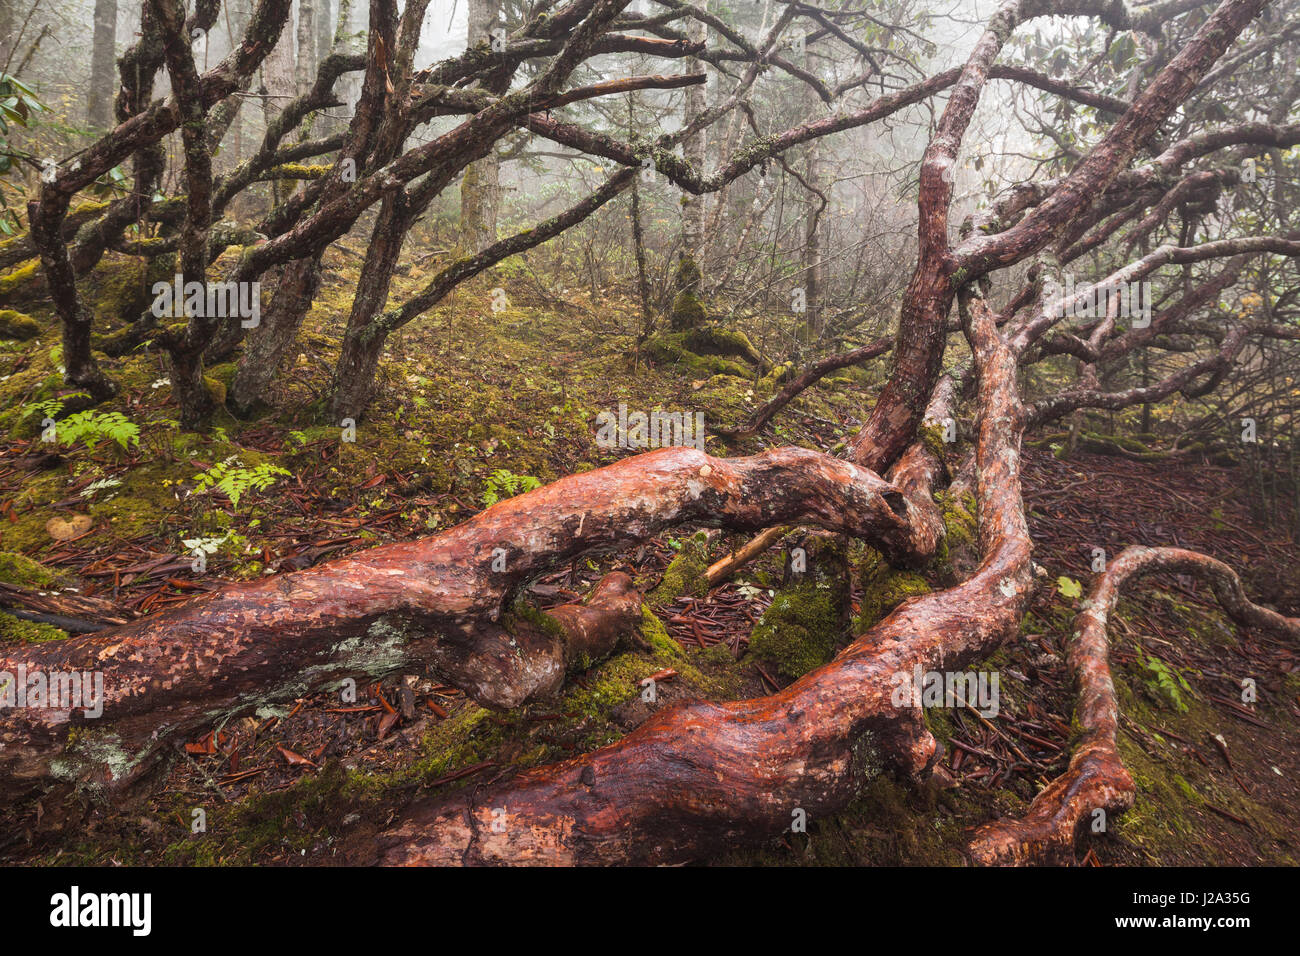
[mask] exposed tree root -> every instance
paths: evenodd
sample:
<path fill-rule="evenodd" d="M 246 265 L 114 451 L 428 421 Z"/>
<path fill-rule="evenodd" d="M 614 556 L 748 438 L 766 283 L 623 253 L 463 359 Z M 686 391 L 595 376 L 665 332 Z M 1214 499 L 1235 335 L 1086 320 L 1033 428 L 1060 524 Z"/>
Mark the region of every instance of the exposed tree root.
<path fill-rule="evenodd" d="M 414 804 L 404 819 L 380 837 L 381 860 L 388 864 L 555 864 L 664 863 L 690 859 L 741 840 L 772 837 L 789 828 L 799 811 L 814 816 L 843 808 L 885 763 L 917 776 L 933 762 L 937 746 L 918 707 L 894 702 L 899 675 L 957 667 L 984 657 L 1014 635 L 1031 587 L 1030 543 L 1020 498 L 1019 443 L 1022 410 L 1015 389 L 1015 361 L 980 302 L 968 333 L 980 368 L 981 419 L 978 436 L 980 535 L 985 557 L 976 575 L 957 587 L 909 600 L 827 663 L 775 695 L 747 701 L 682 703 L 660 711 L 620 741 L 578 758 L 528 771 L 511 780 Z M 894 478 L 919 494 L 930 473 L 924 451 L 901 459 Z"/>
<path fill-rule="evenodd" d="M 697 522 L 746 531 L 792 521 L 864 537 L 901 561 L 912 553 L 904 495 L 877 476 L 849 463 L 804 449 L 776 449 L 746 459 L 718 459 L 684 447 L 639 455 L 500 503 L 461 525 L 426 539 L 380 547 L 298 572 L 225 587 L 165 613 L 64 641 L 0 649 L 0 671 L 14 676 L 102 673 L 105 696 L 102 717 L 87 720 L 80 711 L 30 706 L 0 710 L 0 795 L 18 795 L 52 777 L 114 789 L 136 780 L 188 730 L 266 702 L 291 698 L 341 681 L 408 667 L 432 666 L 484 705 L 508 708 L 556 690 L 572 662 L 606 655 L 639 615 L 640 598 L 624 575 L 605 579 L 587 603 L 540 614 L 506 612 L 505 602 L 520 585 L 556 564 L 593 550 L 625 548 L 679 523 Z"/>
<path fill-rule="evenodd" d="M 1067 661 L 1079 684 L 1076 714 L 1085 731 L 1066 770 L 1035 798 L 1024 818 L 1003 820 L 979 828 L 968 848 L 974 862 L 985 865 L 1067 861 L 1072 858 L 1077 836 L 1089 826 L 1099 810 L 1109 816 L 1132 807 L 1135 797 L 1135 784 L 1122 763 L 1116 745 L 1118 709 L 1108 661 L 1107 622 L 1126 582 L 1156 572 L 1190 573 L 1208 582 L 1225 613 L 1242 625 L 1263 628 L 1300 640 L 1300 622 L 1254 604 L 1246 598 L 1238 575 L 1223 562 L 1185 549 L 1132 547 L 1118 555 L 1096 581 L 1077 619 Z"/>

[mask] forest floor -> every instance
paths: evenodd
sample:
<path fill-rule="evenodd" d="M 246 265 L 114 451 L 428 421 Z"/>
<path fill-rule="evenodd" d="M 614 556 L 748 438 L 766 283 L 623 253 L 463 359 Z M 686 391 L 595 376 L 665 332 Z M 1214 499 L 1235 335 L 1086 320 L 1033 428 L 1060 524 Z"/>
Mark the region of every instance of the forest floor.
<path fill-rule="evenodd" d="M 39 300 L 23 306 L 46 330 L 39 338 L 0 346 L 0 607 L 40 609 L 40 600 L 74 602 L 81 618 L 109 622 L 158 611 L 227 582 L 296 569 L 373 545 L 425 535 L 466 520 L 524 476 L 544 482 L 617 459 L 595 446 L 593 421 L 602 410 L 701 410 L 708 424 L 734 425 L 773 388 L 757 371 L 748 379 L 634 355 L 640 317 L 632 303 L 595 301 L 584 291 L 547 289 L 529 269 L 496 276 L 509 293 L 509 307 L 495 312 L 488 283 L 463 289 L 391 342 L 377 403 L 347 442 L 340 427 L 319 420 L 349 283 L 331 273 L 267 413 L 250 422 L 221 413 L 204 436 L 179 432 L 161 359 L 153 352 L 103 362 L 124 390 L 108 407 L 139 426 L 139 446 L 54 447 L 40 441 L 40 408 L 59 389 L 57 335 Z M 221 722 L 192 739 L 147 799 L 109 806 L 88 795 L 52 795 L 37 805 L 0 809 L 0 859 L 15 863 L 319 864 L 368 862 L 374 837 L 412 798 L 475 785 L 613 741 L 669 702 L 701 696 L 733 699 L 769 693 L 834 652 L 815 643 L 781 656 L 749 651 L 750 634 L 787 591 L 782 548 L 708 593 L 692 590 L 688 573 L 741 541 L 687 527 L 629 552 L 576 562 L 533 583 L 528 596 L 542 607 L 571 600 L 611 569 L 627 570 L 648 591 L 670 578 L 648 605 L 642 630 L 650 650 L 626 650 L 574 677 L 559 698 L 500 714 L 482 709 L 429 674 L 378 675 L 350 701 L 326 691 Z M 1300 615 L 1300 576 L 1292 540 L 1251 514 L 1249 491 L 1235 469 L 1195 462 L 1156 463 L 1026 448 L 1025 490 L 1040 585 L 1019 639 L 982 667 L 999 674 L 1000 708 L 995 718 L 941 707 L 926 712 L 956 787 L 918 790 L 881 772 L 846 811 L 764 845 L 703 862 L 723 864 L 959 864 L 970 827 L 1020 810 L 1069 760 L 1073 697 L 1062 653 L 1097 547 L 1114 556 L 1126 545 L 1179 545 L 1213 554 L 1243 574 L 1252 599 Z M 1294 821 L 1300 814 L 1300 653 L 1226 621 L 1203 586 L 1178 576 L 1157 576 L 1131 590 L 1111 622 L 1112 658 L 1122 711 L 1121 751 L 1138 785 L 1137 805 L 1080 849 L 1086 865 L 1299 863 Z M 732 449 L 710 438 L 711 453 L 737 454 L 788 442 L 835 452 L 856 429 L 882 374 L 878 365 L 825 379 L 781 413 L 763 436 Z M 858 548 L 853 610 L 874 619 L 911 594 L 939 584 L 933 576 L 866 574 L 870 559 Z M 137 307 L 144 275 L 112 260 L 97 270 L 93 306 L 112 328 Z M 265 491 L 196 493 L 196 477 L 273 464 L 288 471 Z M 0 613 L 0 641 L 61 640 L 64 632 Z M 640 679 L 666 670 L 654 704 L 640 698 Z M 745 328 L 761 351 L 773 346 L 766 324 Z M 187 553 L 197 540 L 211 550 L 202 574 Z M 219 391 L 234 371 L 226 365 L 210 372 Z M 418 268 L 399 279 L 397 295 L 421 279 Z M 1254 680 L 1259 700 L 1242 703 L 1245 678 Z M 335 249 L 332 270 L 349 268 L 350 254 Z"/>

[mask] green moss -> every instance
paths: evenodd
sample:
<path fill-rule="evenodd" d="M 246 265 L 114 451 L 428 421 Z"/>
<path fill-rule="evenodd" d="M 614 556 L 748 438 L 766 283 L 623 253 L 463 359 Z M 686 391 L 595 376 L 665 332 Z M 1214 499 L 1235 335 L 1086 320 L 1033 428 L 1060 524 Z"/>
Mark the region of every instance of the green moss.
<path fill-rule="evenodd" d="M 173 282 L 176 271 L 176 258 L 174 254 L 165 254 L 146 260 L 109 253 L 97 266 L 91 275 L 93 289 L 88 295 L 96 314 L 109 316 L 121 322 L 133 323 L 150 308 L 154 300 L 152 289 L 156 282 Z"/>
<path fill-rule="evenodd" d="M 286 163 L 272 168 L 266 173 L 267 178 L 310 180 L 323 178 L 330 173 L 332 167 L 325 165 L 312 165 L 297 163 Z"/>
<path fill-rule="evenodd" d="M 0 643 L 38 643 L 64 639 L 68 637 L 68 633 L 54 626 L 37 622 L 22 620 L 7 613 L 0 612 Z"/>
<path fill-rule="evenodd" d="M 919 574 L 910 571 L 893 569 L 876 550 L 868 549 L 859 567 L 859 578 L 863 591 L 859 613 L 854 622 L 854 633 L 861 633 L 878 623 L 886 615 L 907 599 L 928 593 L 932 590 L 929 582 Z"/>
<path fill-rule="evenodd" d="M 806 539 L 802 546 L 806 554 L 807 570 L 778 592 L 750 635 L 749 652 L 770 664 L 786 677 L 796 678 L 830 661 L 842 636 L 848 597 L 847 564 L 843 547 L 836 538 L 818 536 Z"/>
<path fill-rule="evenodd" d="M 659 584 L 647 597 L 648 603 L 652 608 L 671 603 L 681 596 L 699 596 L 705 593 L 708 585 L 704 575 L 709 565 L 707 539 L 701 532 L 683 541 L 680 550 L 667 567 Z"/>
<path fill-rule="evenodd" d="M 973 547 L 977 539 L 977 520 L 975 516 L 976 505 L 974 495 L 968 493 L 959 501 L 952 501 L 943 496 L 938 496 L 942 509 L 942 518 L 945 529 L 945 537 L 951 546 Z"/>
<path fill-rule="evenodd" d="M 683 343 L 686 348 L 701 356 L 718 356 L 739 358 L 750 364 L 761 368 L 767 365 L 744 333 L 738 330 L 721 328 L 716 325 L 693 329 L 686 333 Z"/>
<path fill-rule="evenodd" d="M 219 406 L 224 405 L 227 397 L 227 387 L 226 383 L 215 377 L 208 375 L 204 375 L 202 379 L 204 387 L 215 403 Z"/>
<path fill-rule="evenodd" d="M 760 388 L 769 391 L 773 391 L 793 377 L 796 369 L 793 362 L 783 362 L 773 367 L 759 382 Z"/>
<path fill-rule="evenodd" d="M 675 295 L 671 308 L 671 328 L 676 332 L 695 329 L 708 323 L 708 312 L 700 298 L 693 291 L 683 290 Z"/>
<path fill-rule="evenodd" d="M 647 605 L 643 604 L 641 608 L 641 620 L 638 631 L 642 641 L 648 647 L 659 653 L 672 655 L 680 653 L 680 647 L 670 636 L 665 625 Z"/>
<path fill-rule="evenodd" d="M 57 588 L 62 582 L 62 578 L 55 572 L 44 565 L 21 554 L 10 552 L 0 552 L 0 582 L 20 587 L 37 588 Z"/>
<path fill-rule="evenodd" d="M 0 338 L 15 340 L 26 340 L 34 338 L 41 334 L 42 328 L 39 322 L 29 316 L 11 309 L 0 310 Z"/>
<path fill-rule="evenodd" d="M 681 291 L 697 291 L 702 280 L 702 271 L 693 256 L 682 254 L 679 259 L 678 265 L 674 275 L 675 288 Z"/>
<path fill-rule="evenodd" d="M 330 761 L 319 772 L 306 775 L 288 789 L 258 794 L 237 803 L 206 806 L 207 832 L 195 835 L 189 832 L 190 813 L 194 808 L 194 798 L 177 795 L 173 816 L 184 823 L 184 834 L 164 850 L 163 862 L 168 865 L 210 866 L 252 864 L 273 853 L 292 852 L 296 854 L 329 846 L 349 811 L 366 811 L 367 784 L 362 774 L 347 770 L 337 761 Z"/>
<path fill-rule="evenodd" d="M 676 293 L 670 312 L 671 328 L 677 332 L 698 328 L 708 323 L 708 312 L 699 296 L 699 289 L 702 278 L 702 273 L 694 258 L 688 255 L 681 255 L 674 277 Z"/>
<path fill-rule="evenodd" d="M 742 379 L 752 378 L 752 371 L 744 365 L 732 360 L 715 355 L 703 356 L 696 353 L 686 346 L 687 332 L 673 332 L 654 336 L 646 343 L 646 352 L 652 361 L 662 364 L 676 366 L 692 377 L 706 377 L 721 374 L 730 375 Z"/>
<path fill-rule="evenodd" d="M 32 259 L 22 266 L 0 277 L 0 297 L 10 295 L 29 282 L 36 274 L 40 264 L 38 259 Z"/>
<path fill-rule="evenodd" d="M 945 459 L 948 446 L 943 437 L 944 429 L 943 425 L 936 423 L 934 424 L 923 424 L 919 431 L 919 437 L 929 451 L 941 461 Z"/>

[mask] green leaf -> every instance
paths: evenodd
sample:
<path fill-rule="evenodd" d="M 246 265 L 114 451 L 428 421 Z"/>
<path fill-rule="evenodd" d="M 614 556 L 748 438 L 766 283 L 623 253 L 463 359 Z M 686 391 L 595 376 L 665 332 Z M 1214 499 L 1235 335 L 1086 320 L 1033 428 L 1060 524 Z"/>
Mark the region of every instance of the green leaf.
<path fill-rule="evenodd" d="M 1082 595 L 1082 585 L 1078 581 L 1066 576 L 1060 576 L 1057 583 L 1059 593 L 1063 596 L 1070 599 L 1076 599 Z"/>

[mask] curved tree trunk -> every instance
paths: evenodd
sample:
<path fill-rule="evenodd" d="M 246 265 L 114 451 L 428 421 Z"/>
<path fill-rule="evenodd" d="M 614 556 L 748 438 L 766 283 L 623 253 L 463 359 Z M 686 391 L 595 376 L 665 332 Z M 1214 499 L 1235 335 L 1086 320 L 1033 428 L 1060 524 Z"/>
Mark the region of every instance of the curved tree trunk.
<path fill-rule="evenodd" d="M 17 796 L 56 777 L 114 790 L 137 781 L 185 732 L 217 717 L 335 684 L 343 677 L 382 673 L 401 667 L 429 665 L 487 706 L 509 708 L 557 689 L 570 662 L 607 653 L 639 616 L 640 599 L 620 575 L 598 586 L 585 608 L 550 612 L 563 637 L 529 623 L 528 615 L 505 627 L 506 602 L 520 585 L 551 567 L 591 550 L 625 547 L 682 522 L 699 522 L 748 531 L 791 520 L 864 537 L 888 555 L 905 561 L 913 548 L 903 493 L 870 472 L 814 452 L 789 447 L 742 459 L 718 459 L 681 447 L 636 456 L 499 503 L 466 523 L 431 538 L 383 546 L 299 572 L 222 588 L 168 612 L 87 636 L 0 651 L 0 674 L 101 673 L 106 692 L 102 716 L 89 720 L 64 708 L 0 710 L 0 796 Z"/>

